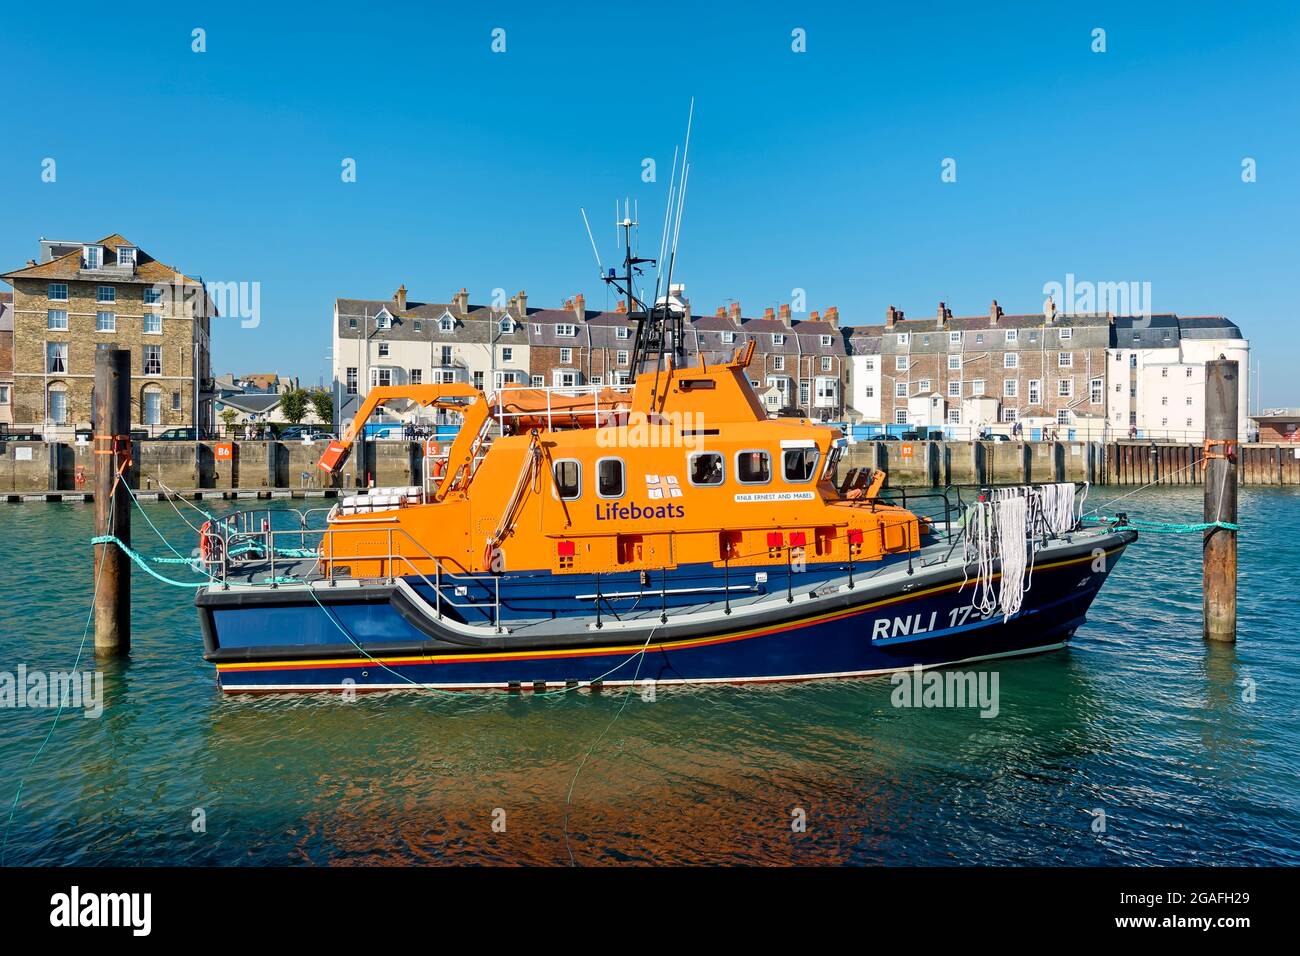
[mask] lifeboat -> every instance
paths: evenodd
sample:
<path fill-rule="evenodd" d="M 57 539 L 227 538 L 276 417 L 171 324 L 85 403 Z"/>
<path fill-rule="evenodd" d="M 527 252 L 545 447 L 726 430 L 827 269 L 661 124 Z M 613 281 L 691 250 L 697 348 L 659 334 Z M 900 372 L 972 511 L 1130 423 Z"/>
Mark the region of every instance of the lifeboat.
<path fill-rule="evenodd" d="M 1047 651 L 1065 646 L 1134 532 L 1080 521 L 1071 486 L 947 490 L 919 495 L 888 491 L 883 470 L 840 468 L 846 442 L 837 428 L 799 419 L 769 419 L 747 381 L 751 348 L 718 365 L 674 368 L 669 362 L 624 387 L 504 390 L 491 398 L 465 384 L 372 388 L 344 439 L 330 445 L 319 467 L 337 474 L 371 413 L 393 401 L 453 411 L 463 422 L 446 453 L 428 456 L 418 485 L 348 490 L 315 527 L 294 511 L 233 518 L 206 528 L 203 556 L 215 581 L 196 595 L 207 657 L 226 692 L 387 690 L 403 688 L 557 690 L 635 682 L 748 682 L 853 677 Z"/>

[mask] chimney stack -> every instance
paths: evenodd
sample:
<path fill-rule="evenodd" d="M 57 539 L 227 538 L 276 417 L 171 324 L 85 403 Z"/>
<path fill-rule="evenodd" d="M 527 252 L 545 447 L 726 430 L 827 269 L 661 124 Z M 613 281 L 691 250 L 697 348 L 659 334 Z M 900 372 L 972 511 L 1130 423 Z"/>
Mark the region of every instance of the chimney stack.
<path fill-rule="evenodd" d="M 900 317 L 900 315 L 893 305 L 889 305 L 887 310 L 886 321 L 886 328 L 892 328 Z"/>
<path fill-rule="evenodd" d="M 1053 298 L 1049 296 L 1044 305 L 1044 317 L 1047 324 L 1052 324 L 1056 315 L 1056 307 Z"/>
<path fill-rule="evenodd" d="M 462 319 L 468 316 L 468 292 L 463 286 L 460 291 L 453 297 L 454 307 L 457 313 Z"/>
<path fill-rule="evenodd" d="M 839 327 L 839 315 L 837 306 L 831 306 L 826 310 L 825 317 L 825 321 L 829 323 L 832 327 L 838 329 Z"/>
<path fill-rule="evenodd" d="M 775 320 L 775 310 L 771 307 L 765 307 L 763 316 L 764 320 Z"/>
<path fill-rule="evenodd" d="M 407 291 L 403 282 L 396 292 L 394 297 L 396 302 L 397 309 L 400 313 L 406 311 L 407 305 Z"/>
<path fill-rule="evenodd" d="M 992 325 L 996 325 L 1003 314 L 1003 310 L 999 305 L 996 299 L 993 299 L 990 307 L 990 319 Z"/>
<path fill-rule="evenodd" d="M 623 314 L 627 314 L 627 305 L 625 300 L 620 299 L 617 304 L 615 309 L 616 313 Z"/>
<path fill-rule="evenodd" d="M 951 317 L 951 310 L 947 308 L 945 301 L 940 301 L 938 305 L 937 316 L 937 325 L 941 328 L 945 325 L 947 320 Z"/>
<path fill-rule="evenodd" d="M 820 313 L 815 310 L 810 312 L 809 321 L 814 322 L 820 321 Z"/>
<path fill-rule="evenodd" d="M 730 319 L 734 322 L 738 324 L 742 322 L 741 305 L 738 301 L 733 301 L 730 306 Z"/>
<path fill-rule="evenodd" d="M 792 326 L 792 321 L 791 306 L 788 304 L 782 304 L 779 309 L 780 322 L 788 328 Z"/>
<path fill-rule="evenodd" d="M 526 291 L 522 290 L 517 294 L 520 321 L 523 321 L 527 319 L 527 296 Z"/>
<path fill-rule="evenodd" d="M 715 312 L 715 316 L 719 318 L 726 318 L 726 307 L 718 307 Z"/>
<path fill-rule="evenodd" d="M 581 324 L 585 322 L 585 297 L 583 293 L 578 293 L 573 302 L 573 309 L 577 323 Z"/>

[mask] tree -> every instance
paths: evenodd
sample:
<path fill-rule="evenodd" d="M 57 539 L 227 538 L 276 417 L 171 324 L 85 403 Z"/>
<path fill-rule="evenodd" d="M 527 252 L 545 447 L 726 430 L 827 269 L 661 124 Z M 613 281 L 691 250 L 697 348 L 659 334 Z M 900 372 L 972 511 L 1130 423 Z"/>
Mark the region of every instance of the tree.
<path fill-rule="evenodd" d="M 238 411 L 231 407 L 227 407 L 219 414 L 225 425 L 228 434 L 233 428 L 238 415 Z"/>
<path fill-rule="evenodd" d="M 309 392 L 309 398 L 312 409 L 322 424 L 328 426 L 333 422 L 334 407 L 333 396 L 329 391 L 317 389 Z"/>
<path fill-rule="evenodd" d="M 300 424 L 307 413 L 309 404 L 309 397 L 306 391 L 299 389 L 294 389 L 283 394 L 279 403 L 283 417 L 291 424 Z"/>

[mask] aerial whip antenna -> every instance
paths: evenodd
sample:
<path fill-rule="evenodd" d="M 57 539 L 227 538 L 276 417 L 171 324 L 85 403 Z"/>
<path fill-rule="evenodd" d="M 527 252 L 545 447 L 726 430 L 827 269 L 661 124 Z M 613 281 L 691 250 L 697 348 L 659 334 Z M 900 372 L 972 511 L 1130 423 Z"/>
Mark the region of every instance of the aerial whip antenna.
<path fill-rule="evenodd" d="M 604 271 L 591 229 L 583 207 L 580 207 L 580 210 L 597 264 L 598 268 L 598 274 L 604 276 Z"/>

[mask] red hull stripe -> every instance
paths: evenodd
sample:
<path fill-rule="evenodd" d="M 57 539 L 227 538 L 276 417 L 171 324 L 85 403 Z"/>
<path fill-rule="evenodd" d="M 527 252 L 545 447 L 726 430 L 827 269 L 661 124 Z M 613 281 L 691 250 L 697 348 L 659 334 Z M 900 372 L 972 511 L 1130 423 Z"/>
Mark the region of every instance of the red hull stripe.
<path fill-rule="evenodd" d="M 415 664 L 455 664 L 491 661 L 497 662 L 594 657 L 640 652 L 642 644 L 593 648 L 469 654 L 444 654 L 380 658 L 370 657 L 293 661 L 217 663 L 218 672 L 282 671 Z M 651 649 L 660 651 L 712 646 L 784 633 L 803 628 L 809 625 L 851 618 L 879 608 L 925 596 L 960 589 L 964 584 L 949 584 L 901 595 L 858 607 L 817 615 L 780 625 L 750 629 L 721 635 L 650 644 Z M 1037 566 L 1036 571 L 1070 566 L 1093 561 L 1093 556 L 1089 555 L 1060 562 Z M 1108 556 L 1122 550 L 1116 547 L 1106 552 Z"/>

